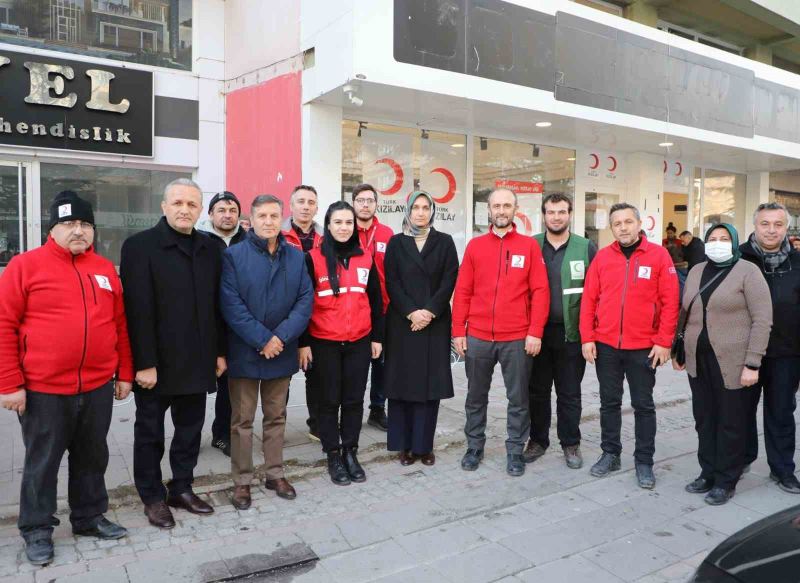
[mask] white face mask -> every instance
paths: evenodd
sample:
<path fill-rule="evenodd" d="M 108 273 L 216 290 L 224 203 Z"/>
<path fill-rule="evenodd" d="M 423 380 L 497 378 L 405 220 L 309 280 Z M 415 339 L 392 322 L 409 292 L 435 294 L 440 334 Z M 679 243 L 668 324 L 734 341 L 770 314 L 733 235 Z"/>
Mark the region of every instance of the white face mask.
<path fill-rule="evenodd" d="M 707 257 L 712 261 L 716 263 L 725 262 L 733 257 L 732 248 L 732 243 L 728 241 L 711 241 L 706 243 L 705 250 Z"/>

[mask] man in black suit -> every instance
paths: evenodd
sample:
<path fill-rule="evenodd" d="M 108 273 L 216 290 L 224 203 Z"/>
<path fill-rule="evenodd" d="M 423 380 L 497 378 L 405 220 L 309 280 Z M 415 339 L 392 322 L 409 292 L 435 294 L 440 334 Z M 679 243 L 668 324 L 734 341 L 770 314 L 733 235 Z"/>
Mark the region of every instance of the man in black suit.
<path fill-rule="evenodd" d="M 132 352 L 134 356 L 136 417 L 134 429 L 134 480 L 150 523 L 161 528 L 171 528 L 176 524 L 169 507 L 182 508 L 195 514 L 210 514 L 214 509 L 192 492 L 193 471 L 197 462 L 206 407 L 206 393 L 216 390 L 216 380 L 226 369 L 224 344 L 225 338 L 218 302 L 221 261 L 215 242 L 194 228 L 202 210 L 202 195 L 200 187 L 190 179 L 178 179 L 167 185 L 161 205 L 164 216 L 155 227 L 130 237 L 123 245 L 120 265 Z M 160 466 L 165 446 L 164 419 L 168 408 L 175 428 L 170 450 L 171 481 L 164 488 Z"/>

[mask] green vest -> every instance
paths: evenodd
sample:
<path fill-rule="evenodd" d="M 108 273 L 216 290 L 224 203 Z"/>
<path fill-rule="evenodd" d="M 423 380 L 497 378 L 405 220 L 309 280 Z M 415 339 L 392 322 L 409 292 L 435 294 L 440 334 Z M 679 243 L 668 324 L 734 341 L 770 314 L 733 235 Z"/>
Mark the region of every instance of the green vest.
<path fill-rule="evenodd" d="M 589 265 L 589 239 L 571 233 L 564 254 L 561 270 L 563 312 L 566 342 L 580 342 L 579 325 L 581 299 L 583 292 L 585 275 Z M 543 249 L 545 236 L 543 232 L 534 236 L 538 243 Z"/>

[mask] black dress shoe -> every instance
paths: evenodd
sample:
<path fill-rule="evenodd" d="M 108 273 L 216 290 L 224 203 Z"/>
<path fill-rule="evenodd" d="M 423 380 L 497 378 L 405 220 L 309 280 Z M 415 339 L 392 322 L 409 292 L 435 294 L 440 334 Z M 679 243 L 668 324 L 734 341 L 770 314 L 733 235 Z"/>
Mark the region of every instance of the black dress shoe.
<path fill-rule="evenodd" d="M 152 504 L 146 504 L 144 507 L 144 512 L 147 517 L 150 524 L 158 528 L 169 529 L 175 527 L 175 521 L 171 511 L 164 501 L 160 501 Z"/>
<path fill-rule="evenodd" d="M 734 495 L 735 491 L 734 489 L 729 490 L 719 487 L 714 487 L 704 496 L 704 501 L 708 504 L 714 506 L 726 504 Z"/>
<path fill-rule="evenodd" d="M 704 494 L 708 492 L 712 489 L 713 485 L 712 480 L 707 479 L 700 477 L 685 486 L 685 490 L 690 493 L 697 494 Z"/>
<path fill-rule="evenodd" d="M 73 528 L 73 534 L 80 536 L 91 536 L 106 540 L 115 540 L 125 537 L 128 533 L 126 528 L 112 522 L 102 515 L 93 527 L 77 529 Z"/>
<path fill-rule="evenodd" d="M 350 477 L 344 465 L 341 454 L 338 450 L 327 453 L 327 458 L 328 472 L 332 482 L 337 485 L 350 485 L 351 481 Z"/>
<path fill-rule="evenodd" d="M 525 462 L 523 458 L 522 454 L 507 454 L 507 471 L 508 475 L 515 477 L 522 476 L 525 472 Z"/>
<path fill-rule="evenodd" d="M 770 478 L 775 481 L 780 489 L 788 493 L 795 494 L 800 494 L 800 483 L 794 474 L 791 474 L 780 479 L 777 475 L 770 473 Z"/>
<path fill-rule="evenodd" d="M 230 457 L 231 453 L 231 445 L 230 440 L 221 438 L 212 440 L 212 447 L 219 449 L 222 453 L 228 457 Z"/>
<path fill-rule="evenodd" d="M 342 457 L 345 468 L 351 480 L 354 482 L 360 483 L 366 481 L 366 475 L 356 456 L 357 448 L 343 448 L 343 452 Z"/>
<path fill-rule="evenodd" d="M 482 449 L 467 449 L 461 461 L 461 466 L 464 471 L 473 471 L 477 470 L 483 457 L 484 453 Z"/>
<path fill-rule="evenodd" d="M 202 500 L 191 491 L 176 495 L 167 497 L 167 504 L 172 507 L 176 508 L 180 508 L 194 514 L 203 515 L 211 514 L 215 511 L 212 506 Z"/>
<path fill-rule="evenodd" d="M 532 440 L 529 440 L 527 445 L 524 450 L 522 455 L 525 463 L 531 463 L 535 461 L 541 457 L 546 453 L 546 449 L 541 445 L 537 443 Z"/>
<path fill-rule="evenodd" d="M 636 475 L 639 487 L 646 489 L 653 489 L 656 483 L 656 479 L 653 472 L 653 466 L 648 464 L 636 463 L 635 468 Z"/>
<path fill-rule="evenodd" d="M 387 418 L 385 412 L 383 408 L 377 409 L 371 409 L 368 417 L 367 424 L 380 430 L 385 432 L 388 431 L 388 423 Z"/>
<path fill-rule="evenodd" d="M 32 565 L 43 566 L 49 564 L 54 559 L 54 548 L 51 536 L 42 536 L 37 538 L 26 539 L 25 553 L 28 560 Z"/>
<path fill-rule="evenodd" d="M 618 471 L 621 466 L 619 455 L 604 452 L 598 460 L 592 467 L 590 470 L 590 474 L 595 477 L 603 477 L 614 471 Z"/>

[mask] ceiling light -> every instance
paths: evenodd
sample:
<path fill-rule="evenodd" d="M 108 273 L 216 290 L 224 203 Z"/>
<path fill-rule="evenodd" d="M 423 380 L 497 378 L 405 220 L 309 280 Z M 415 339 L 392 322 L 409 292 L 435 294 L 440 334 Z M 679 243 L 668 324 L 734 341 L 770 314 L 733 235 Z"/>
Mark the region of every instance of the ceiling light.
<path fill-rule="evenodd" d="M 463 148 L 464 146 L 464 144 L 462 143 L 455 143 L 450 145 L 452 146 L 450 147 L 457 148 Z"/>
<path fill-rule="evenodd" d="M 552 123 L 547 121 L 540 121 L 542 122 L 538 122 L 534 125 L 537 127 L 542 128 L 552 127 Z"/>
<path fill-rule="evenodd" d="M 661 147 L 671 147 L 674 145 L 673 142 L 670 142 L 666 141 L 658 144 L 660 148 Z"/>
<path fill-rule="evenodd" d="M 565 160 L 570 161 L 574 161 L 577 159 L 574 157 L 569 157 Z"/>

